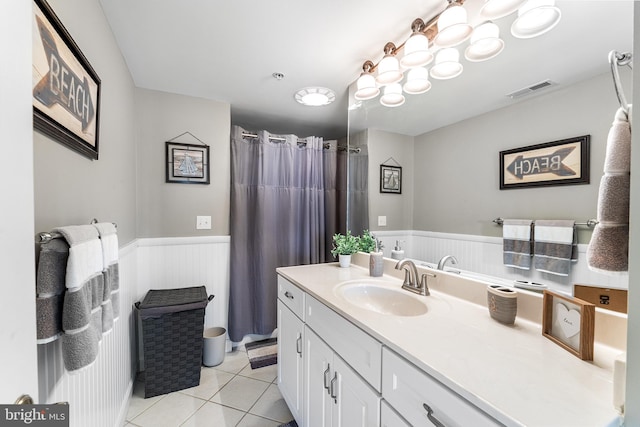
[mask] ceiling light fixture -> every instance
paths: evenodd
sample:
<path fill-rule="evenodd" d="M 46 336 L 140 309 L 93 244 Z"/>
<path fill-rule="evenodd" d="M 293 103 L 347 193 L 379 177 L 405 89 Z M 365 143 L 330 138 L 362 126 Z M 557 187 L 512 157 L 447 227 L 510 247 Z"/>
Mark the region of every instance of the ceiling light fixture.
<path fill-rule="evenodd" d="M 549 31 L 557 25 L 561 17 L 561 10 L 555 6 L 555 0 L 527 0 L 518 10 L 518 18 L 512 23 L 511 32 L 514 37 L 521 38 L 532 38 L 543 34 Z"/>
<path fill-rule="evenodd" d="M 393 107 L 402 105 L 405 101 L 403 91 L 408 94 L 420 94 L 428 91 L 431 87 L 430 76 L 434 79 L 444 80 L 454 78 L 462 73 L 464 67 L 460 62 L 460 53 L 456 46 L 471 37 L 470 45 L 464 51 L 466 60 L 473 62 L 485 61 L 498 55 L 504 48 L 504 42 L 499 36 L 499 27 L 491 21 L 481 21 L 488 19 L 494 20 L 508 15 L 518 10 L 518 17 L 511 27 L 511 32 L 515 37 L 524 38 L 534 37 L 550 30 L 558 23 L 561 13 L 553 0 L 486 0 L 474 22 L 481 22 L 474 30 L 467 22 L 467 12 L 463 6 L 466 0 L 448 0 L 447 7 L 427 21 L 417 18 L 411 24 L 412 34 L 402 43 L 397 46 L 389 41 L 384 47 L 384 57 L 376 64 L 371 61 L 366 61 L 357 82 L 354 96 L 357 101 L 366 101 L 379 95 L 383 86 L 384 88 L 380 101 L 383 105 Z M 435 51 L 435 63 L 429 71 L 424 67 L 434 60 Z M 406 80 L 403 86 L 399 84 L 406 72 Z M 395 57 L 403 50 L 401 61 Z"/>
<path fill-rule="evenodd" d="M 335 93 L 330 89 L 322 87 L 309 87 L 298 90 L 295 94 L 296 101 L 303 105 L 308 106 L 322 106 L 327 105 L 335 101 Z"/>

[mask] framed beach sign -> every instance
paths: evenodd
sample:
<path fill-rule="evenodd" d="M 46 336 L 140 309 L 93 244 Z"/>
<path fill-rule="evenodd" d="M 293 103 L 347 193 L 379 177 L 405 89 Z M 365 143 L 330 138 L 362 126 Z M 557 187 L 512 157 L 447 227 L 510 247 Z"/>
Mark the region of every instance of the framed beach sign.
<path fill-rule="evenodd" d="M 402 167 L 398 166 L 394 166 L 382 164 L 380 167 L 380 193 L 390 193 L 401 194 L 402 188 Z"/>
<path fill-rule="evenodd" d="M 71 149 L 93 160 L 98 159 L 99 144 L 100 79 L 66 29 L 45 0 L 34 0 L 33 5 L 32 70 L 32 95 L 34 128 Z"/>
<path fill-rule="evenodd" d="M 499 153 L 500 169 L 500 189 L 562 185 L 589 184 L 589 152 L 590 134 L 578 137 L 502 151 Z"/>
<path fill-rule="evenodd" d="M 542 334 L 549 339 L 576 356 L 583 360 L 593 360 L 595 312 L 595 305 L 577 298 L 559 294 L 548 290 L 544 290 L 543 299 L 543 315 Z"/>
<path fill-rule="evenodd" d="M 205 145 L 193 145 L 167 141 L 166 144 L 166 183 L 210 184 L 209 146 Z"/>

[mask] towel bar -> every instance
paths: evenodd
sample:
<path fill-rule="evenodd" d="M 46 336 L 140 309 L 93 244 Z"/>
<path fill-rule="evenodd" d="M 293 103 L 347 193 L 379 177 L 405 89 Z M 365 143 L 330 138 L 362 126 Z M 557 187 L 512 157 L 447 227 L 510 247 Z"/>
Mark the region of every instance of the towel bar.
<path fill-rule="evenodd" d="M 63 234 L 56 232 L 41 232 L 37 234 L 36 235 L 35 242 L 39 244 L 44 244 L 54 239 L 61 238 Z M 99 222 L 98 220 L 94 218 L 91 222 L 91 224 L 95 224 Z M 113 224 L 117 229 L 117 224 L 113 222 Z"/>
<path fill-rule="evenodd" d="M 595 227 L 596 224 L 598 224 L 598 221 L 594 219 L 591 219 L 585 222 L 576 222 L 575 224 L 576 226 L 580 226 Z M 503 225 L 504 219 L 499 217 L 492 220 L 495 224 L 502 226 Z"/>

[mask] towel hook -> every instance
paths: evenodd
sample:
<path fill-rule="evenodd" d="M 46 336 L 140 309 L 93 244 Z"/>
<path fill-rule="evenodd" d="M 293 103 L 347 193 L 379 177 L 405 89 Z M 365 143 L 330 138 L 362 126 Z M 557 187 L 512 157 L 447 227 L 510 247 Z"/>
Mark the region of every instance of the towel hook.
<path fill-rule="evenodd" d="M 621 108 L 627 113 L 629 112 L 629 104 L 628 104 L 622 87 L 618 70 L 618 66 L 628 66 L 632 69 L 632 54 L 628 52 L 624 53 L 620 53 L 612 49 L 609 53 L 608 58 L 611 68 L 615 91 Z"/>

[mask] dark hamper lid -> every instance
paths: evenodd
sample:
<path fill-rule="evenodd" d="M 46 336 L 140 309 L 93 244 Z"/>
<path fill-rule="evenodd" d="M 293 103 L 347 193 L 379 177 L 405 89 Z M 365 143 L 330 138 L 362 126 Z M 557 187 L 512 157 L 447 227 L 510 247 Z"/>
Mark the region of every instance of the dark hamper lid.
<path fill-rule="evenodd" d="M 208 298 L 205 285 L 204 286 L 191 287 L 173 289 L 149 290 L 142 302 L 137 303 L 136 306 L 140 311 L 142 319 L 153 317 L 157 317 L 164 314 L 204 308 L 213 297 Z"/>

